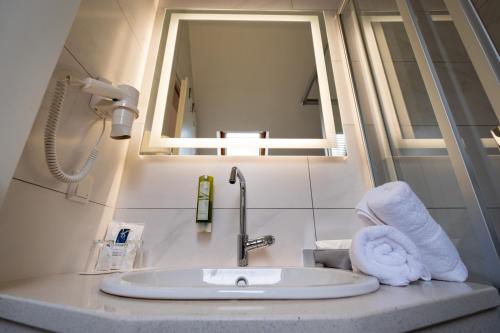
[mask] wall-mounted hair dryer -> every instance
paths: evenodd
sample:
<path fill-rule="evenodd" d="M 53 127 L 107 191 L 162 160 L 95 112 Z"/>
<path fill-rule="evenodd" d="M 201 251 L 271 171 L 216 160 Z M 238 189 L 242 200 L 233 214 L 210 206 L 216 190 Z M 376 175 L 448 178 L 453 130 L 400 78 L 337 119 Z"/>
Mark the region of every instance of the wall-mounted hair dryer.
<path fill-rule="evenodd" d="M 119 85 L 115 87 L 108 83 L 90 78 L 81 81 L 83 84 L 81 90 L 93 94 L 90 105 L 101 117 L 111 116 L 112 124 L 111 138 L 120 140 L 130 138 L 132 123 L 138 117 L 139 113 L 137 108 L 139 93 L 134 87 L 127 85 Z"/>
<path fill-rule="evenodd" d="M 105 121 L 107 117 L 111 117 L 112 123 L 111 138 L 120 140 L 130 138 L 133 121 L 139 116 L 139 112 L 137 108 L 139 93 L 134 87 L 126 85 L 120 85 L 116 87 L 107 82 L 88 78 L 82 80 L 67 76 L 65 79 L 57 82 L 53 99 L 51 105 L 44 135 L 45 154 L 47 163 L 49 170 L 54 177 L 60 181 L 67 183 L 76 183 L 80 181 L 89 173 L 98 154 L 98 148 L 105 130 Z M 69 174 L 63 171 L 58 161 L 56 149 L 56 138 L 60 117 L 67 91 L 69 86 L 74 86 L 79 88 L 83 91 L 92 94 L 90 106 L 103 120 L 103 126 L 100 137 L 83 166 L 79 171 L 73 174 Z"/>

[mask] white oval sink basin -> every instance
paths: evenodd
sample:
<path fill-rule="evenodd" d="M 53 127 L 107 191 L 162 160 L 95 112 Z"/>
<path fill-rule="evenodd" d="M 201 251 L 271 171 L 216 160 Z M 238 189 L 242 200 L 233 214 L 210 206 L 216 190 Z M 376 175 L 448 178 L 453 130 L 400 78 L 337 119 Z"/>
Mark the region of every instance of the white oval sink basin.
<path fill-rule="evenodd" d="M 369 293 L 378 289 L 379 284 L 376 278 L 338 269 L 314 268 L 269 268 L 214 268 L 161 270 L 132 272 L 106 278 L 101 283 L 101 290 L 110 294 L 135 298 L 158 299 L 318 299 L 354 296 Z"/>

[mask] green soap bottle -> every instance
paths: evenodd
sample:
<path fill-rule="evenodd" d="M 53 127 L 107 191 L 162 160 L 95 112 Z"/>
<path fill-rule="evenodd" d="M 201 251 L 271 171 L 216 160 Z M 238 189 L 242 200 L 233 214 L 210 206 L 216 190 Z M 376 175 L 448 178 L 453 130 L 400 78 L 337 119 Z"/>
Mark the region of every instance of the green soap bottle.
<path fill-rule="evenodd" d="M 213 198 L 213 193 L 214 189 L 213 184 L 214 180 L 212 176 L 203 175 L 199 177 L 198 184 L 197 208 L 196 217 L 196 221 L 198 232 L 211 232 L 212 220 Z"/>

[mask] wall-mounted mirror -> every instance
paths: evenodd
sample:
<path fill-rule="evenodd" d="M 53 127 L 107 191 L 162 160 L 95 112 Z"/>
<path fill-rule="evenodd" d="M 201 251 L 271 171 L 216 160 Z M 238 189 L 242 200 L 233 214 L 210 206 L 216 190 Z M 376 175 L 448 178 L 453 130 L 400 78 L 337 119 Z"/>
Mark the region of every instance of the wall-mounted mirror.
<path fill-rule="evenodd" d="M 333 77 L 331 60 L 323 20 L 321 14 L 275 14 L 174 12 L 166 11 L 163 33 L 141 151 L 145 154 L 204 155 L 346 155 L 345 145 Z"/>

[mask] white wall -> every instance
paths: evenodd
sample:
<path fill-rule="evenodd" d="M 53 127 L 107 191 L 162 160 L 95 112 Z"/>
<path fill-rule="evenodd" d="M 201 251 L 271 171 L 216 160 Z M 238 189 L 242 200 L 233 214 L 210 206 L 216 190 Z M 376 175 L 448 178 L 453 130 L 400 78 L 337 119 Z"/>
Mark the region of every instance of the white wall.
<path fill-rule="evenodd" d="M 104 77 L 115 83 L 125 83 L 140 87 L 153 19 L 157 4 L 156 0 L 84 0 L 79 8 L 63 50 L 60 56 L 11 183 L 3 206 L 0 212 L 0 261 L 2 265 L 0 280 L 4 281 L 43 275 L 77 271 L 83 269 L 92 240 L 101 236 L 112 216 L 118 192 L 128 145 L 128 141 L 116 141 L 109 139 L 109 125 L 102 145 L 99 157 L 91 175 L 94 179 L 94 187 L 87 206 L 65 199 L 66 186 L 54 180 L 48 172 L 45 162 L 43 148 L 43 131 L 55 81 L 69 72 L 82 77 Z M 88 107 L 90 95 L 71 91 L 66 100 L 58 138 L 58 150 L 63 167 L 69 170 L 79 166 L 94 143 L 100 130 L 100 123 L 95 123 L 96 118 Z M 46 30 L 40 40 L 45 41 L 51 30 Z M 58 55 L 54 53 L 52 62 L 56 63 Z M 26 21 L 17 17 L 17 21 Z"/>
<path fill-rule="evenodd" d="M 276 23 L 220 22 L 198 22 L 189 22 L 190 46 L 192 63 L 193 81 L 192 85 L 195 92 L 195 107 L 197 115 L 198 137 L 215 137 L 218 130 L 251 131 L 268 130 L 271 138 L 323 138 L 319 106 L 302 106 L 300 103 L 315 67 L 311 30 L 307 23 L 287 22 Z"/>
<path fill-rule="evenodd" d="M 344 160 L 325 157 L 267 157 L 163 156 L 138 156 L 143 123 L 135 123 L 134 134 L 129 149 L 115 215 L 118 220 L 145 223 L 144 239 L 149 265 L 166 267 L 181 266 L 217 265 L 234 266 L 236 261 L 235 251 L 238 222 L 239 187 L 228 183 L 230 169 L 234 164 L 241 168 L 247 180 L 248 208 L 248 231 L 251 237 L 270 233 L 276 236 L 276 244 L 269 248 L 250 254 L 250 265 L 302 265 L 302 248 L 313 248 L 315 239 L 342 238 L 351 237 L 361 226 L 354 214 L 353 208 L 371 183 L 354 105 L 350 99 L 351 91 L 342 66 L 345 59 L 341 50 L 337 48 L 332 56 L 336 87 L 343 93 L 339 94 L 343 124 L 347 138 L 348 158 Z M 198 175 L 208 174 L 215 177 L 214 219 L 212 234 L 197 234 L 195 227 L 196 196 Z M 157 15 L 143 88 L 141 103 L 145 109 L 148 103 L 146 91 L 151 85 L 161 26 L 161 15 Z M 258 5 L 276 6 L 279 1 L 267 2 L 261 1 Z M 285 1 L 279 9 L 291 9 L 291 1 Z M 195 6 L 206 5 L 207 2 L 185 1 Z M 249 3 L 244 1 L 228 2 L 235 6 Z M 175 7 L 181 2 L 165 1 Z"/>
<path fill-rule="evenodd" d="M 336 10 L 339 6 L 342 0 L 209 0 L 160 0 L 160 7 L 163 7 L 179 9 L 225 9 L 268 10 L 287 10 L 291 9 L 314 10 Z"/>
<path fill-rule="evenodd" d="M 37 112 L 48 81 L 76 13 L 80 0 L 56 0 L 38 1 L 20 0 L 16 1 L 0 0 L 0 7 L 0 87 L 1 115 L 2 119 L 0 123 L 0 150 L 2 154 L 2 161 L 0 167 L 0 207 L 3 200 Z"/>

